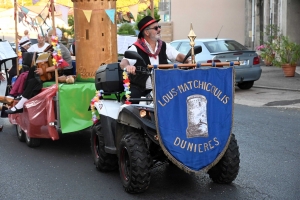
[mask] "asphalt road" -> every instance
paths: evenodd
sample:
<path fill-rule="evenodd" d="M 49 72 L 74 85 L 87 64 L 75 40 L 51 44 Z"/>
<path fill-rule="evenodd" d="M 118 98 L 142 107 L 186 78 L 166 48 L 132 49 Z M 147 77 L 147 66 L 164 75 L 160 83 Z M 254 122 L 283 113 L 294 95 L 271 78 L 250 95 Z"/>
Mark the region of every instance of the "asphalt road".
<path fill-rule="evenodd" d="M 35 149 L 27 147 L 25 143 L 19 142 L 16 136 L 15 127 L 9 124 L 6 119 L 0 119 L 0 123 L 5 124 L 5 129 L 0 134 L 0 199 L 16 200 L 51 199 L 74 199 L 78 200 L 109 199 L 210 199 L 292 199 L 300 199 L 300 167 L 300 135 L 299 128 L 300 112 L 296 110 L 279 108 L 254 107 L 235 105 L 234 114 L 234 124 L 233 131 L 237 138 L 240 149 L 240 171 L 236 180 L 230 185 L 222 185 L 213 183 L 205 173 L 195 176 L 187 174 L 181 170 L 164 165 L 152 170 L 152 177 L 149 189 L 144 194 L 131 195 L 124 192 L 118 172 L 104 173 L 98 172 L 93 164 L 90 148 L 89 134 L 85 133 L 64 135 L 59 141 L 43 140 L 41 146 Z"/>
<path fill-rule="evenodd" d="M 7 119 L 0 118 L 0 124 L 4 125 L 3 132 L 0 132 L 0 199 L 16 200 L 55 199 L 71 200 L 116 199 L 223 199 L 260 199 L 291 200 L 300 199 L 300 154 L 300 138 L 299 123 L 300 119 L 299 92 L 282 89 L 270 89 L 258 87 L 254 87 L 247 91 L 236 89 L 235 96 L 234 119 L 233 133 L 235 133 L 240 149 L 240 171 L 236 180 L 231 185 L 222 185 L 213 183 L 205 173 L 196 176 L 187 174 L 179 169 L 164 165 L 152 170 L 152 177 L 149 189 L 143 194 L 132 195 L 128 194 L 123 190 L 118 171 L 107 173 L 101 173 L 96 170 L 93 161 L 90 148 L 89 133 L 66 134 L 59 141 L 43 140 L 41 146 L 35 149 L 27 147 L 25 143 L 19 142 L 16 136 L 15 126 L 10 124 Z M 0 86 L 0 93 L 3 94 L 5 83 Z M 297 83 L 297 78 L 288 80 Z M 264 79 L 271 77 L 265 77 L 261 80 L 270 83 Z"/>

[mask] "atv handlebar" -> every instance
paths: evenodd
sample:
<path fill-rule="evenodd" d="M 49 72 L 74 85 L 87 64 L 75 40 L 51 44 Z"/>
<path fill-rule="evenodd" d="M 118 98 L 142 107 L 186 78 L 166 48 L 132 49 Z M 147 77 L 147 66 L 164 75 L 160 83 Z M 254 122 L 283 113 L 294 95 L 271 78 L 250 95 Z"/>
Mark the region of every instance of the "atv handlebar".
<path fill-rule="evenodd" d="M 151 73 L 147 67 L 145 66 L 136 66 L 136 71 L 135 69 L 136 74 L 151 74 Z M 126 67 L 125 70 L 126 72 Z"/>
<path fill-rule="evenodd" d="M 141 74 L 150 74 L 150 73 L 147 67 L 143 66 L 136 66 L 136 73 Z"/>

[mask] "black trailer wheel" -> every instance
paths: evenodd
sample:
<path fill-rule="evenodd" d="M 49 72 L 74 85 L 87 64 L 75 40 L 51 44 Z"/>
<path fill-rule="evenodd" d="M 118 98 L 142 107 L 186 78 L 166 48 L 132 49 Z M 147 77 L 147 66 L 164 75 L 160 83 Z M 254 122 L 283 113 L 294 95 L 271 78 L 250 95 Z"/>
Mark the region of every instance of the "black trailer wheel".
<path fill-rule="evenodd" d="M 254 82 L 255 81 L 246 81 L 244 82 L 238 83 L 238 85 L 237 85 L 240 89 L 244 90 L 248 90 L 249 89 L 253 86 Z"/>
<path fill-rule="evenodd" d="M 104 147 L 105 147 L 104 136 L 102 132 L 101 131 L 101 125 L 99 122 L 92 127 L 91 140 L 91 148 L 94 161 L 95 165 L 98 170 L 103 172 L 116 170 L 118 166 L 118 163 L 117 156 L 113 154 L 106 153 Z"/>
<path fill-rule="evenodd" d="M 16 124 L 16 130 L 18 139 L 20 140 L 18 141 L 25 142 L 25 133 L 18 124 L 17 126 Z"/>
<path fill-rule="evenodd" d="M 120 143 L 119 156 L 119 167 L 120 175 L 125 191 L 129 193 L 140 193 L 145 191 L 148 187 L 150 183 L 150 167 L 151 165 L 150 154 L 146 146 L 144 139 L 141 134 L 135 133 L 130 133 L 125 135 L 122 139 Z"/>
<path fill-rule="evenodd" d="M 237 141 L 234 134 L 233 133 L 228 147 L 224 155 L 218 163 L 208 171 L 208 173 L 210 177 L 214 182 L 219 183 L 223 183 L 228 184 L 234 181 L 238 174 L 239 170 L 239 166 L 240 160 L 239 155 L 240 157 L 239 148 L 237 144 Z"/>
<path fill-rule="evenodd" d="M 32 138 L 28 136 L 29 135 L 25 133 L 25 139 L 27 146 L 32 148 L 40 146 L 41 142 L 41 139 L 39 138 Z"/>

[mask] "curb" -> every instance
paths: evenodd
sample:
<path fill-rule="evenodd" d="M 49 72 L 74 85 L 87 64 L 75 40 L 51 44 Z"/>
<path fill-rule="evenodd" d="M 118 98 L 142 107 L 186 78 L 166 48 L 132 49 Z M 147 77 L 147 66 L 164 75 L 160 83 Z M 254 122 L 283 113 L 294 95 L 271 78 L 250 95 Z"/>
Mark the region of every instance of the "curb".
<path fill-rule="evenodd" d="M 284 88 L 271 87 L 267 86 L 253 86 L 253 88 L 258 88 L 267 89 L 282 90 L 293 91 L 300 92 L 300 89 L 296 89 Z"/>
<path fill-rule="evenodd" d="M 296 68 L 296 73 L 299 74 L 300 74 L 300 67 L 298 65 Z"/>

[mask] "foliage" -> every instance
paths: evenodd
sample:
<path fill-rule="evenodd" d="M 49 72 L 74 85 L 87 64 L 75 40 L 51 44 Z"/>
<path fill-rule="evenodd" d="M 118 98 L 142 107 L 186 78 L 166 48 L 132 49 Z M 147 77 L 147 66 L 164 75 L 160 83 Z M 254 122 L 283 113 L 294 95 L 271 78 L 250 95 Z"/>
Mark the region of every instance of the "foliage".
<path fill-rule="evenodd" d="M 256 49 L 260 51 L 260 56 L 267 61 L 271 62 L 276 66 L 280 67 L 284 64 L 288 64 L 295 65 L 300 59 L 300 45 L 295 43 L 291 41 L 289 37 L 281 34 L 279 34 L 279 27 L 276 25 L 269 25 L 265 27 L 265 31 L 263 34 L 266 39 L 263 43 L 263 44 Z"/>
<path fill-rule="evenodd" d="M 69 15 L 68 18 L 68 22 L 69 28 L 70 26 L 69 32 L 72 38 L 74 37 L 75 30 L 74 25 L 74 16 L 73 15 Z"/>
<path fill-rule="evenodd" d="M 271 61 L 273 60 L 274 56 L 274 52 L 273 45 L 272 45 L 275 39 L 276 39 L 279 32 L 279 29 L 277 25 L 269 25 L 265 27 L 265 31 L 263 34 L 263 35 L 266 40 L 262 42 L 264 43 L 256 48 L 259 52 L 261 57 L 262 58 L 266 61 L 272 62 Z"/>
<path fill-rule="evenodd" d="M 137 25 L 141 19 L 145 17 L 146 16 L 151 16 L 151 10 L 147 10 L 147 15 L 144 14 L 146 13 L 140 13 L 138 14 L 136 22 L 134 28 L 137 30 L 139 30 L 137 26 Z M 158 14 L 158 10 L 156 7 L 154 10 L 154 17 L 156 20 L 160 19 L 160 15 Z"/>
<path fill-rule="evenodd" d="M 266 61 L 267 61 L 271 62 L 274 57 L 275 53 L 274 55 L 274 50 L 272 49 L 270 45 L 266 44 L 265 45 L 261 45 L 257 47 L 257 49 L 259 52 L 260 57 Z"/>
<path fill-rule="evenodd" d="M 138 8 L 139 13 L 141 11 L 143 11 L 147 9 L 149 5 L 145 3 L 140 3 L 138 2 L 141 0 L 117 0 L 116 5 L 118 13 L 119 12 L 129 12 L 129 10 L 128 6 L 130 6 L 135 5 L 139 3 L 139 10 Z M 160 0 L 154 0 L 154 7 L 158 7 L 158 4 Z"/>
<path fill-rule="evenodd" d="M 72 28 L 68 29 L 65 29 L 67 28 L 56 26 L 64 33 L 66 32 L 68 36 L 72 37 L 73 39 L 74 35 L 74 18 L 73 16 L 69 16 L 68 19 L 68 25 Z"/>
<path fill-rule="evenodd" d="M 119 27 L 118 34 L 123 35 L 135 35 L 135 31 L 133 26 L 129 23 L 124 23 Z"/>
<path fill-rule="evenodd" d="M 273 63 L 274 65 L 279 67 L 283 65 L 284 64 L 296 65 L 296 64 L 300 59 L 300 45 L 294 42 L 292 42 L 288 36 L 281 35 L 276 38 L 275 42 L 273 42 L 272 47 L 275 53 L 275 58 L 273 59 Z"/>

